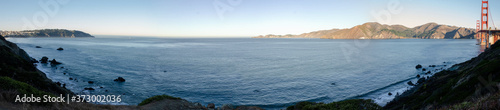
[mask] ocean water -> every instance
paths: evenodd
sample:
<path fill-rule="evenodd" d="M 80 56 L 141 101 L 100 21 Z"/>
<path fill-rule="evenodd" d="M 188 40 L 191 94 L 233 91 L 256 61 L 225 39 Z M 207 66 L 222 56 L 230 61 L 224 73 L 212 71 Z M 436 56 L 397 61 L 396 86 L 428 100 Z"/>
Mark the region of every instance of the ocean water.
<path fill-rule="evenodd" d="M 105 37 L 97 36 L 97 38 L 13 38 L 7 39 L 17 44 L 22 48 L 32 57 L 38 59 L 45 56 L 63 63 L 56 66 L 38 64 L 38 68 L 46 73 L 48 77 L 57 82 L 65 83 L 69 89 L 78 94 L 115 95 L 122 95 L 122 102 L 112 104 L 125 104 L 134 105 L 151 96 L 164 94 L 182 98 L 192 102 L 198 102 L 204 105 L 214 102 L 218 107 L 223 104 L 244 105 L 255 105 L 269 109 L 279 109 L 301 101 L 329 102 L 355 98 L 375 99 L 381 106 L 391 99 L 387 92 L 399 93 L 405 90 L 408 86 L 405 82 L 410 81 L 416 82 L 415 76 L 422 73 L 414 67 L 418 64 L 426 65 L 451 65 L 465 61 L 479 54 L 480 49 L 475 40 L 425 39 L 360 40 L 302 39 L 262 39 L 240 38 L 156 38 L 134 37 Z M 118 77 L 126 78 L 126 82 L 121 83 L 112 81 Z M 92 91 L 84 90 L 85 87 L 92 87 L 97 89 Z M 79 81 L 69 80 L 71 76 Z M 60 47 L 65 49 L 62 51 L 56 51 Z M 94 84 L 86 83 L 93 80 Z M 39 45 L 43 48 L 34 48 Z"/>

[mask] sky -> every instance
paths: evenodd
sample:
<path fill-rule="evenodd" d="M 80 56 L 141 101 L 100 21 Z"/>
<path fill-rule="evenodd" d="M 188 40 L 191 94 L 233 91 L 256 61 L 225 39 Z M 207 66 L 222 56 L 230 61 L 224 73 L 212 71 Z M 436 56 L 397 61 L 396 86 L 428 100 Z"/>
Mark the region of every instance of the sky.
<path fill-rule="evenodd" d="M 377 22 L 390 25 L 397 24 L 403 25 L 411 28 L 420 25 L 431 22 L 441 24 L 472 28 L 476 28 L 476 20 L 480 19 L 481 0 L 2 0 L 0 7 L 0 30 L 18 31 L 28 29 L 60 29 L 79 30 L 95 35 L 151 36 L 168 37 L 245 37 L 272 34 L 299 34 L 313 31 L 337 28 L 348 28 L 368 22 Z M 500 1 L 489 0 L 492 22 L 498 27 L 500 23 Z"/>

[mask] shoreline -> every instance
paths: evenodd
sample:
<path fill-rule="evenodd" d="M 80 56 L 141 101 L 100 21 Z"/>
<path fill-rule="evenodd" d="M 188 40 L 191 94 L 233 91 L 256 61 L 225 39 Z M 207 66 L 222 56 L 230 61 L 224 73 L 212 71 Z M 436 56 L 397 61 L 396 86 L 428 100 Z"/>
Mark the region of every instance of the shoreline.
<path fill-rule="evenodd" d="M 394 85 L 392 86 L 396 86 L 399 84 L 404 85 L 404 87 L 395 89 L 389 90 L 389 92 L 384 94 L 380 94 L 378 97 L 374 98 L 369 98 L 375 101 L 375 103 L 376 103 L 381 106 L 384 106 L 388 103 L 393 100 L 400 95 L 407 91 L 411 89 L 415 86 L 420 78 L 424 78 L 429 79 L 427 78 L 431 77 L 437 73 L 441 72 L 442 71 L 447 70 L 452 67 L 447 65 L 454 65 L 458 63 L 447 62 L 443 62 L 443 64 L 439 65 L 426 65 L 419 69 L 415 69 L 418 71 L 414 77 L 409 77 L 408 79 L 393 83 Z M 422 71 L 422 69 L 426 69 L 432 72 L 429 73 L 424 72 L 426 71 Z M 407 83 L 411 82 L 415 85 L 410 85 Z M 416 75 L 418 75 L 421 77 L 416 77 Z M 389 93 L 391 94 L 393 95 L 389 95 Z"/>

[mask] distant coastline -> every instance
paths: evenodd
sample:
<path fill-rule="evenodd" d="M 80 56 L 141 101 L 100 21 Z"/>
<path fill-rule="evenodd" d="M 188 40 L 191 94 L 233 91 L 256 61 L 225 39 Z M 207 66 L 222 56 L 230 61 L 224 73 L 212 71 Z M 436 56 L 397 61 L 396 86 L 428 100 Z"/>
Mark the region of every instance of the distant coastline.
<path fill-rule="evenodd" d="M 369 22 L 361 25 L 358 25 L 348 29 L 338 29 L 322 30 L 296 35 L 289 34 L 285 35 L 272 35 L 274 34 L 256 36 L 251 38 L 310 38 L 333 39 L 473 39 L 476 33 L 474 29 L 454 26 L 444 25 L 439 24 L 435 23 L 429 23 L 419 26 L 413 28 L 409 28 L 401 25 L 390 25 L 380 24 L 376 22 Z"/>
<path fill-rule="evenodd" d="M 80 31 L 76 30 L 57 29 L 42 29 L 40 30 L 32 30 L 14 31 L 0 31 L 0 35 L 4 36 L 6 38 L 12 37 L 15 38 L 37 37 L 37 38 L 48 37 L 53 37 L 70 38 L 85 37 L 89 37 L 93 38 L 95 37 L 85 32 Z"/>

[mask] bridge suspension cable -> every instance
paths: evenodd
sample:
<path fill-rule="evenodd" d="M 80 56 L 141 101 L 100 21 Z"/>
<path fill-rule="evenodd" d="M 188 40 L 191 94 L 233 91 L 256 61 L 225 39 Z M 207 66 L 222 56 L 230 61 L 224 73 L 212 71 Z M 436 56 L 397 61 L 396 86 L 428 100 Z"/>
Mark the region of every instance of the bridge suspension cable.
<path fill-rule="evenodd" d="M 492 23 L 496 30 L 497 27 L 494 22 L 494 20 L 492 16 L 491 10 L 488 9 L 490 18 L 492 22 Z"/>

